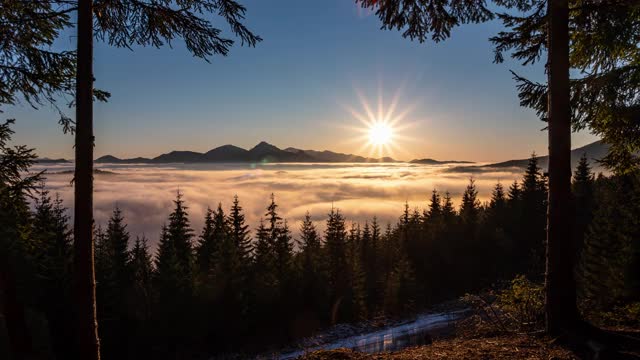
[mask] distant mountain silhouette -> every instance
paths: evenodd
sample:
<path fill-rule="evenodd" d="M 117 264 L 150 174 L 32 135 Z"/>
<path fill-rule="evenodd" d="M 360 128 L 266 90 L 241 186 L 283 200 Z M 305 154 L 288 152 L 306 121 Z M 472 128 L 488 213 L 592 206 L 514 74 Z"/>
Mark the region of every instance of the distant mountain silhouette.
<path fill-rule="evenodd" d="M 304 150 L 290 147 L 285 149 L 285 151 L 293 153 L 301 154 L 305 154 L 310 157 L 314 159 L 314 161 L 325 162 L 353 162 L 357 163 L 364 162 L 398 162 L 391 157 L 373 158 L 363 157 L 358 155 L 339 153 L 326 150 L 322 151 L 310 150 Z"/>
<path fill-rule="evenodd" d="M 604 169 L 597 161 L 602 159 L 607 153 L 610 146 L 599 141 L 597 141 L 571 151 L 571 163 L 572 169 L 575 169 L 581 157 L 586 154 L 591 166 L 595 170 L 600 171 Z M 449 169 L 449 171 L 454 172 L 464 171 L 465 172 L 474 172 L 491 171 L 497 169 L 514 168 L 525 169 L 530 158 L 525 159 L 519 159 L 484 165 L 472 166 L 460 166 Z M 538 157 L 538 163 L 539 167 L 546 171 L 548 167 L 549 157 L 547 155 Z"/>
<path fill-rule="evenodd" d="M 415 159 L 410 161 L 410 163 L 417 164 L 435 165 L 446 164 L 471 164 L 474 162 L 468 161 L 446 160 L 442 161 L 429 158 L 424 158 L 426 159 Z"/>
<path fill-rule="evenodd" d="M 205 160 L 211 162 L 222 162 L 226 161 L 239 162 L 247 161 L 249 157 L 247 150 L 233 145 L 224 145 L 211 150 L 207 152 L 203 155 Z"/>
<path fill-rule="evenodd" d="M 43 158 L 40 158 L 36 159 L 36 163 L 70 163 L 71 161 L 62 158 L 56 159 L 45 158 L 47 157 Z"/>
<path fill-rule="evenodd" d="M 141 163 L 208 163 L 261 162 L 379 162 L 395 162 L 397 161 L 389 157 L 377 158 L 367 158 L 360 156 L 349 154 L 345 154 L 327 151 L 304 150 L 293 148 L 288 148 L 283 150 L 269 143 L 263 141 L 258 144 L 249 150 L 244 149 L 230 144 L 221 146 L 204 153 L 189 151 L 173 151 L 150 159 L 141 157 L 126 159 L 121 159 L 111 155 L 105 155 L 95 160 L 96 163 L 118 163 L 122 164 Z"/>
<path fill-rule="evenodd" d="M 202 162 L 204 154 L 200 153 L 191 151 L 171 151 L 170 153 L 164 154 L 152 159 L 152 162 L 157 163 L 173 163 L 196 162 Z"/>

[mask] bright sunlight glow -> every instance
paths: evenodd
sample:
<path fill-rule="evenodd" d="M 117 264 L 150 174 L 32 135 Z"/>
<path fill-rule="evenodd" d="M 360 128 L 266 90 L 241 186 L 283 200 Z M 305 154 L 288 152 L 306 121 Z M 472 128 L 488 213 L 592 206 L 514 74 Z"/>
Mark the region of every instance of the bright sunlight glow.
<path fill-rule="evenodd" d="M 384 161 L 382 157 L 407 156 L 407 154 L 403 149 L 403 145 L 414 139 L 403 134 L 415 123 L 407 122 L 406 118 L 416 104 L 408 104 L 400 105 L 401 89 L 397 90 L 389 103 L 384 103 L 382 87 L 380 86 L 376 103 L 373 107 L 361 91 L 355 89 L 357 97 L 360 101 L 361 109 L 357 110 L 349 105 L 343 105 L 352 116 L 359 121 L 359 124 L 343 126 L 360 134 L 357 136 L 351 137 L 349 141 L 359 145 L 358 153 L 366 151 L 369 158 Z M 397 111 L 400 106 L 402 111 Z"/>
<path fill-rule="evenodd" d="M 385 145 L 389 144 L 392 140 L 393 134 L 393 128 L 387 123 L 379 121 L 371 124 L 368 131 L 369 141 L 372 145 Z"/>

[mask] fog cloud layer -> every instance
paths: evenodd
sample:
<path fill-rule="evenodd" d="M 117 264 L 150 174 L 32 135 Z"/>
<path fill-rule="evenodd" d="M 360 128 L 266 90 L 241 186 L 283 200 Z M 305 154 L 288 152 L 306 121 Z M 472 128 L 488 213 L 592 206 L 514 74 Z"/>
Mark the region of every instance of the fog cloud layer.
<path fill-rule="evenodd" d="M 146 234 L 154 248 L 162 225 L 166 222 L 178 190 L 184 194 L 192 226 L 196 233 L 200 232 L 207 207 L 215 208 L 220 202 L 226 211 L 230 207 L 234 194 L 238 195 L 252 230 L 256 227 L 269 202 L 270 193 L 274 193 L 282 216 L 288 220 L 295 236 L 301 220 L 308 210 L 321 231 L 324 227 L 324 221 L 332 206 L 341 210 L 349 221 L 363 222 L 377 216 L 382 223 L 395 222 L 402 212 L 406 200 L 412 208 L 425 209 L 432 190 L 450 191 L 456 205 L 472 174 L 446 171 L 448 167 L 407 164 L 330 164 L 212 165 L 208 164 L 155 166 L 143 165 L 104 165 L 99 168 L 114 174 L 99 173 L 95 175 L 94 205 L 96 222 L 104 227 L 115 205 L 123 209 L 131 236 Z M 54 193 L 59 193 L 69 208 L 73 207 L 73 190 L 71 183 L 70 165 L 48 166 L 47 187 Z M 481 200 L 487 200 L 495 183 L 499 180 L 506 186 L 523 175 L 518 172 L 499 172 L 486 172 L 474 175 Z"/>

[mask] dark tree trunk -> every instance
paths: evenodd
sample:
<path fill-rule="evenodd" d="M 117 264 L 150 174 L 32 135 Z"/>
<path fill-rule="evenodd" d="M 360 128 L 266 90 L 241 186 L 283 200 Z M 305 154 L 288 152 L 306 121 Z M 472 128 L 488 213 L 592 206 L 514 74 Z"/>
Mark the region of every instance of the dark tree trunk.
<path fill-rule="evenodd" d="M 31 339 L 26 322 L 24 304 L 19 301 L 17 291 L 15 278 L 6 257 L 3 257 L 0 261 L 0 295 L 3 295 L 0 299 L 0 308 L 4 317 L 5 324 L 8 334 L 9 342 L 12 354 L 17 360 L 30 358 L 31 352 Z"/>
<path fill-rule="evenodd" d="M 100 356 L 96 313 L 93 232 L 93 140 L 93 90 L 92 55 L 93 51 L 92 0 L 80 0 L 78 4 L 77 35 L 76 113 L 76 123 L 74 197 L 75 204 L 74 208 L 75 292 L 76 331 L 78 358 L 84 360 L 98 360 Z"/>
<path fill-rule="evenodd" d="M 546 330 L 552 334 L 561 333 L 573 326 L 577 317 L 575 280 L 573 274 L 574 259 L 575 255 L 571 234 L 572 221 L 571 202 L 571 170 L 570 153 L 571 141 L 569 63 L 569 15 L 568 0 L 548 0 L 549 31 L 548 46 L 548 121 L 549 149 L 549 188 L 547 230 L 546 293 Z"/>

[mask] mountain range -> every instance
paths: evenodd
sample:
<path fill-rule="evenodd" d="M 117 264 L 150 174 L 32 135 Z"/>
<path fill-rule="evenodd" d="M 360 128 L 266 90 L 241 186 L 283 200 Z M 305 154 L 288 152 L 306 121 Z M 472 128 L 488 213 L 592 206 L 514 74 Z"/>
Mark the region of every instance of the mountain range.
<path fill-rule="evenodd" d="M 105 155 L 95 160 L 96 163 L 227 163 L 250 162 L 257 163 L 262 162 L 266 163 L 285 162 L 360 162 L 364 163 L 371 162 L 397 162 L 392 158 L 388 157 L 378 158 L 371 158 L 328 151 L 305 150 L 293 148 L 282 149 L 263 141 L 248 150 L 232 145 L 224 145 L 203 153 L 191 151 L 172 151 L 153 158 L 144 158 L 140 157 L 125 159 L 121 159 L 111 155 Z"/>
<path fill-rule="evenodd" d="M 571 150 L 571 163 L 572 169 L 575 169 L 581 157 L 585 154 L 593 170 L 597 171 L 601 171 L 605 170 L 597 161 L 602 159 L 607 153 L 610 146 L 599 141 Z M 527 167 L 530 158 L 518 159 L 495 163 L 491 164 L 471 166 L 464 166 L 452 167 L 447 171 L 456 172 L 462 171 L 467 172 L 480 172 L 493 171 L 497 169 L 512 168 L 519 168 L 523 169 Z M 548 155 L 543 156 L 538 156 L 538 166 L 546 171 L 548 167 L 549 159 Z"/>
<path fill-rule="evenodd" d="M 263 141 L 248 150 L 232 145 L 224 145 L 203 153 L 191 151 L 172 151 L 153 158 L 136 157 L 123 159 L 110 155 L 103 156 L 95 160 L 96 163 L 111 163 L 122 164 L 145 163 L 155 164 L 164 163 L 233 163 L 250 162 L 254 163 L 265 162 L 316 162 L 345 163 L 349 162 L 360 163 L 393 162 L 399 162 L 391 157 L 373 158 L 328 151 L 305 150 L 291 147 L 282 149 Z M 453 171 L 487 171 L 498 168 L 525 168 L 529 159 L 518 159 L 483 165 L 473 165 L 471 161 L 449 160 L 444 161 L 428 158 L 411 160 L 410 163 L 415 164 L 435 165 L 444 164 L 456 164 L 461 165 L 449 169 Z M 603 158 L 607 153 L 609 146 L 599 141 L 572 150 L 571 157 L 572 167 L 576 166 L 581 156 L 586 153 L 594 168 L 599 167 L 595 161 Z M 71 161 L 64 159 L 57 159 L 41 158 L 36 161 L 43 163 L 68 163 Z M 539 166 L 545 170 L 548 166 L 548 156 L 538 156 Z"/>

